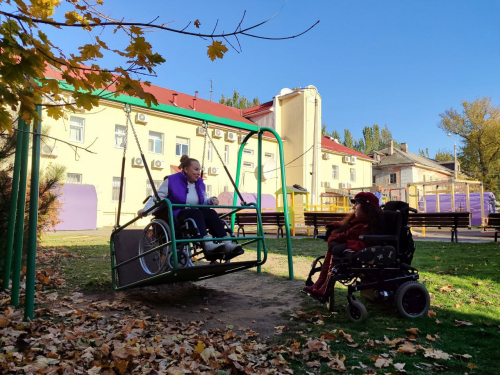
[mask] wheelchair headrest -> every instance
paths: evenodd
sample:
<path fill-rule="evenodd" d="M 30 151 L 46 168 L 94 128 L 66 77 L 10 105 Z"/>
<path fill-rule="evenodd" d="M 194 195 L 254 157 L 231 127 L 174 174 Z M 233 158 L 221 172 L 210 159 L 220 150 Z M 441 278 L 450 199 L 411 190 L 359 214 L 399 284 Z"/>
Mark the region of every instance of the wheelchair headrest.
<path fill-rule="evenodd" d="M 383 234 L 399 236 L 402 226 L 402 214 L 398 211 L 383 211 Z"/>

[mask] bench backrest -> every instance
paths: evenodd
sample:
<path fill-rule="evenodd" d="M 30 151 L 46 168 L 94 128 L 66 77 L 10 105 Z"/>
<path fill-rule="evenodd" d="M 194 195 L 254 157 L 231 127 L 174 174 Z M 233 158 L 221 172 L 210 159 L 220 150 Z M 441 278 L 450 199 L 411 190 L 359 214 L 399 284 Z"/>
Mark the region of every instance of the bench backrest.
<path fill-rule="evenodd" d="M 284 216 L 283 212 L 261 212 L 262 225 L 276 225 L 281 226 L 285 224 Z M 257 225 L 257 213 L 249 212 L 244 213 L 236 213 L 235 218 L 235 224 L 239 226 L 244 225 Z"/>
<path fill-rule="evenodd" d="M 304 218 L 306 227 L 307 226 L 321 227 L 331 223 L 336 222 L 343 221 L 349 213 L 330 212 L 304 212 Z"/>
<path fill-rule="evenodd" d="M 490 213 L 488 216 L 488 226 L 497 227 L 499 227 L 500 229 L 500 213 Z"/>
<path fill-rule="evenodd" d="M 470 227 L 471 216 L 470 212 L 448 212 L 446 213 L 410 213 L 408 217 L 408 226 L 423 227 Z"/>

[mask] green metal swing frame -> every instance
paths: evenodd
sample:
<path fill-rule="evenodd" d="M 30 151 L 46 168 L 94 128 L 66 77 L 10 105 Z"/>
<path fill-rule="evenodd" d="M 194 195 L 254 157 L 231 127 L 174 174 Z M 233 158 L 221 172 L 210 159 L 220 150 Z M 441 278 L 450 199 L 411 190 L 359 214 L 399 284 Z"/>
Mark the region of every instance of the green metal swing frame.
<path fill-rule="evenodd" d="M 117 254 L 116 237 L 119 233 L 137 221 L 139 216 L 112 231 L 110 241 L 110 251 L 112 278 L 112 283 L 114 290 L 123 290 L 136 287 L 170 283 L 182 281 L 195 281 L 219 276 L 250 268 L 257 267 L 257 272 L 261 274 L 261 267 L 267 260 L 267 250 L 261 216 L 262 172 L 262 145 L 264 133 L 269 132 L 276 138 L 279 146 L 280 167 L 282 186 L 286 188 L 286 176 L 284 166 L 283 143 L 278 134 L 272 128 L 256 127 L 250 131 L 244 139 L 239 148 L 235 186 L 239 187 L 241 172 L 243 150 L 248 141 L 252 136 L 257 135 L 258 139 L 258 164 L 257 203 L 250 203 L 237 206 L 237 193 L 234 194 L 232 206 L 219 206 L 173 204 L 166 198 L 158 202 L 144 213 L 149 213 L 161 205 L 165 205 L 164 209 L 168 210 L 169 225 L 171 229 L 171 241 L 149 250 L 143 254 L 139 254 L 117 264 L 116 259 Z M 222 240 L 222 238 L 208 239 L 177 239 L 175 234 L 174 225 L 173 209 L 186 207 L 187 206 L 197 208 L 221 208 L 230 209 L 231 211 L 221 216 L 221 218 L 231 217 L 231 230 L 234 231 L 235 213 L 241 210 L 255 209 L 257 216 L 257 232 L 255 236 L 244 237 L 243 246 L 257 242 L 257 259 L 253 261 L 239 261 L 222 263 L 214 265 L 199 265 L 183 268 L 179 267 L 177 251 L 172 251 L 173 257 L 173 267 L 160 274 L 124 285 L 119 285 L 118 269 L 164 247 L 168 246 L 176 250 L 178 245 L 184 243 L 201 242 L 211 240 Z M 289 279 L 294 280 L 291 239 L 286 197 L 284 198 L 286 241 L 288 255 Z M 233 125 L 232 127 L 243 129 Z M 204 122 L 208 127 L 208 122 Z M 245 125 L 245 130 L 249 129 Z"/>

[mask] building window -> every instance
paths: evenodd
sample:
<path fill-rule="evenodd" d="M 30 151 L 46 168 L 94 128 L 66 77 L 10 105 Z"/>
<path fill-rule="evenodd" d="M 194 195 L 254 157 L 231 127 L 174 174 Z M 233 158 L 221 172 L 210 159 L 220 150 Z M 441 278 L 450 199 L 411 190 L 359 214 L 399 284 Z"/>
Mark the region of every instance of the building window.
<path fill-rule="evenodd" d="M 229 187 L 228 186 L 224 186 L 224 192 L 228 192 L 229 191 Z"/>
<path fill-rule="evenodd" d="M 162 154 L 163 152 L 163 134 L 161 133 L 154 132 L 150 131 L 149 134 L 149 138 L 148 149 L 150 153 Z"/>
<path fill-rule="evenodd" d="M 376 184 L 376 176 L 372 176 L 372 183 L 375 184 Z"/>
<path fill-rule="evenodd" d="M 265 153 L 264 154 L 265 158 L 274 158 L 274 154 L 272 153 L 267 152 Z"/>
<path fill-rule="evenodd" d="M 224 163 L 227 165 L 229 162 L 229 145 L 225 145 L 224 158 Z"/>
<path fill-rule="evenodd" d="M 82 174 L 71 173 L 67 173 L 66 182 L 68 184 L 82 184 Z"/>
<path fill-rule="evenodd" d="M 212 185 L 206 185 L 206 191 L 207 197 L 210 197 L 208 198 L 212 197 Z"/>
<path fill-rule="evenodd" d="M 243 153 L 250 155 L 253 155 L 254 154 L 254 150 L 245 148 L 243 149 Z"/>
<path fill-rule="evenodd" d="M 253 168 L 254 166 L 255 165 L 251 162 L 243 162 L 243 166 L 246 167 Z"/>
<path fill-rule="evenodd" d="M 184 155 L 189 155 L 189 139 L 177 137 L 176 140 L 176 156 L 180 157 Z"/>
<path fill-rule="evenodd" d="M 112 194 L 112 201 L 116 202 L 119 200 L 120 188 L 120 182 L 121 178 L 119 177 L 113 177 Z M 126 181 L 124 177 L 123 182 L 123 189 L 122 202 L 125 202 Z"/>
<path fill-rule="evenodd" d="M 126 127 L 121 125 L 115 125 L 115 147 L 118 148 L 123 148 L 125 147 L 126 137 Z"/>
<path fill-rule="evenodd" d="M 339 166 L 335 165 L 333 165 L 332 168 L 332 179 L 334 180 L 338 180 L 339 178 Z"/>
<path fill-rule="evenodd" d="M 351 182 L 355 182 L 356 180 L 356 170 L 354 168 L 350 168 L 350 180 Z"/>
<path fill-rule="evenodd" d="M 392 173 L 391 175 L 390 173 L 390 184 L 396 184 L 397 182 L 396 177 L 396 173 Z"/>
<path fill-rule="evenodd" d="M 211 162 L 212 160 L 213 151 L 212 148 L 212 144 L 210 144 L 212 143 L 208 144 L 207 155 L 207 160 Z"/>
<path fill-rule="evenodd" d="M 69 139 L 70 141 L 79 142 L 83 142 L 84 140 L 84 122 L 85 122 L 83 118 L 74 117 L 70 117 L 70 128 Z"/>
<path fill-rule="evenodd" d="M 154 194 L 149 180 L 146 180 L 146 196 L 149 197 L 153 195 Z M 154 185 L 157 191 L 160 187 L 163 181 L 159 180 L 153 180 Z"/>

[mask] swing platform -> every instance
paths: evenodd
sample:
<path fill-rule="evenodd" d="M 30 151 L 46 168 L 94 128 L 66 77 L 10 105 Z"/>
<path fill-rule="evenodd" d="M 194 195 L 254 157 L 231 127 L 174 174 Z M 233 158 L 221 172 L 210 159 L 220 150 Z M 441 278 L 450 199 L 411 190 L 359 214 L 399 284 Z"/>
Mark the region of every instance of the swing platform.
<path fill-rule="evenodd" d="M 187 281 L 197 281 L 219 276 L 259 266 L 265 263 L 267 256 L 264 250 L 264 260 L 240 261 L 212 264 L 199 264 L 195 261 L 194 266 L 182 268 L 179 267 L 171 269 L 153 276 L 145 272 L 137 256 L 137 251 L 143 230 L 141 229 L 124 229 L 114 231 L 111 236 L 111 253 L 113 265 L 113 285 L 115 290 L 122 290 L 139 287 Z M 260 236 L 248 238 L 258 241 Z"/>

